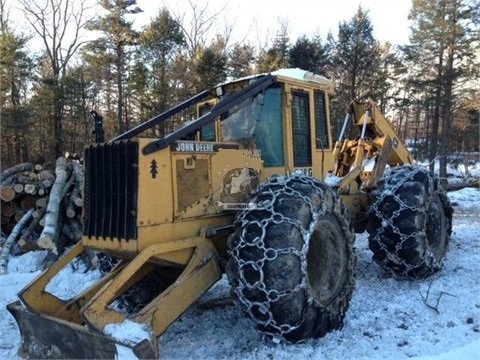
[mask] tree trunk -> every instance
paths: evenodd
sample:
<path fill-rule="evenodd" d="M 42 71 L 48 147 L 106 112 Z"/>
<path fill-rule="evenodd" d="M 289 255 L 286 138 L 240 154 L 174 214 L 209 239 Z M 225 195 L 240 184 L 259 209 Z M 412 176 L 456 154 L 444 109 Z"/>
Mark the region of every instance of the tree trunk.
<path fill-rule="evenodd" d="M 37 245 L 46 249 L 51 249 L 54 254 L 58 255 L 57 251 L 57 247 L 55 243 L 55 235 L 56 235 L 59 218 L 61 200 L 61 196 L 67 180 L 67 163 L 64 157 L 57 158 L 56 169 L 56 178 L 51 190 L 50 197 L 48 202 L 44 228 L 37 242 Z"/>
<path fill-rule="evenodd" d="M 430 149 L 429 154 L 430 170 L 433 174 L 435 167 L 435 159 L 437 154 L 438 144 L 438 139 L 440 119 L 440 111 L 442 91 L 443 62 L 444 48 L 440 46 L 438 57 L 437 72 L 437 76 L 435 86 L 435 99 L 434 112 L 432 122 L 432 126 L 430 140 Z"/>
<path fill-rule="evenodd" d="M 116 58 L 117 66 L 117 89 L 118 93 L 117 110 L 117 114 L 119 127 L 119 131 L 120 135 L 129 129 L 126 129 L 123 117 L 123 85 L 122 81 L 123 65 L 123 60 L 124 54 L 123 50 L 123 45 L 117 43 L 117 60 Z"/>
<path fill-rule="evenodd" d="M 16 225 L 7 239 L 2 249 L 2 252 L 0 258 L 0 275 L 6 274 L 8 272 L 7 268 L 9 255 L 10 255 L 12 245 L 20 234 L 21 231 L 32 217 L 33 209 L 28 211 Z"/>
<path fill-rule="evenodd" d="M 457 31 L 457 3 L 453 2 L 454 7 L 450 17 L 449 16 L 451 29 L 449 41 L 449 45 L 447 51 L 448 55 L 446 63 L 446 67 L 444 85 L 445 98 L 443 103 L 442 120 L 442 136 L 441 134 L 442 145 L 440 151 L 441 156 L 440 161 L 439 177 L 444 184 L 446 184 L 447 170 L 447 156 L 449 149 L 449 140 L 452 135 L 450 132 L 452 120 L 452 107 L 453 99 L 452 101 L 453 84 L 455 76 L 454 73 L 454 64 L 456 51 Z"/>
<path fill-rule="evenodd" d="M 63 100 L 61 95 L 55 99 L 54 111 L 55 109 L 54 118 L 53 130 L 54 138 L 54 153 L 56 157 L 62 156 L 63 146 L 63 133 L 62 126 Z M 61 91 L 61 87 L 57 85 L 58 89 L 55 90 L 59 92 Z"/>

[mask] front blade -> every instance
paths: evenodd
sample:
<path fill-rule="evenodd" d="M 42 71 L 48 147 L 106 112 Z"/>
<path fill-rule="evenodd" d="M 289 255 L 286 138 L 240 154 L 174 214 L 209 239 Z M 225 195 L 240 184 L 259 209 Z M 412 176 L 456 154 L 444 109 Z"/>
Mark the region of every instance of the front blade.
<path fill-rule="evenodd" d="M 89 331 L 86 327 L 57 318 L 42 314 L 36 314 L 29 311 L 20 301 L 16 301 L 7 305 L 7 309 L 14 317 L 19 327 L 22 338 L 22 350 L 35 358 L 48 358 L 89 359 L 112 359 L 119 358 L 119 354 L 124 353 L 129 350 L 139 358 L 150 359 L 155 358 L 154 351 L 147 339 L 132 348 L 124 344 L 120 344 L 110 337 Z"/>

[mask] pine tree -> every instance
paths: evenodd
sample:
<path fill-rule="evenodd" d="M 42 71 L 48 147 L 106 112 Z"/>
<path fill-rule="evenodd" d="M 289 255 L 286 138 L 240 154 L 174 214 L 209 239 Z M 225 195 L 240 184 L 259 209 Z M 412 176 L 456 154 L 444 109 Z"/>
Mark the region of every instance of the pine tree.
<path fill-rule="evenodd" d="M 95 82 L 89 67 L 81 63 L 69 69 L 68 73 L 63 80 L 65 88 L 65 105 L 66 109 L 65 113 L 66 125 L 64 130 L 65 134 L 65 146 L 68 151 L 73 154 L 82 154 L 84 146 L 95 141 L 93 120 L 90 113 L 93 104 L 95 87 L 94 86 Z"/>
<path fill-rule="evenodd" d="M 27 162 L 29 158 L 28 137 L 29 133 L 28 128 L 28 105 L 26 96 L 32 75 L 33 64 L 33 60 L 27 51 L 26 45 L 29 39 L 27 36 L 14 34 L 10 29 L 8 23 L 8 19 L 4 18 L 5 13 L 2 11 L 1 19 L 0 40 L 0 111 L 2 115 L 1 128 L 0 132 L 2 139 L 1 144 L 2 166 L 12 165 L 16 163 Z"/>
<path fill-rule="evenodd" d="M 373 35 L 373 27 L 367 11 L 365 11 L 359 6 L 356 12 L 349 22 L 340 22 L 338 29 L 338 34 L 336 38 L 330 33 L 328 36 L 328 44 L 330 51 L 330 62 L 331 66 L 328 75 L 336 84 L 336 97 L 332 103 L 333 107 L 334 130 L 334 134 L 339 133 L 340 122 L 343 120 L 347 106 L 352 99 L 365 100 L 371 96 L 375 101 L 376 88 L 373 80 L 377 75 L 379 70 L 381 54 L 380 53 L 380 46 Z"/>
<path fill-rule="evenodd" d="M 310 41 L 305 34 L 304 36 L 299 37 L 293 46 L 289 50 L 289 67 L 298 68 L 322 75 L 326 75 L 328 60 L 327 45 L 322 43 L 321 37 L 319 35 L 315 35 Z"/>
<path fill-rule="evenodd" d="M 184 99 L 179 94 L 178 83 L 174 76 L 174 66 L 176 57 L 185 49 L 185 39 L 181 27 L 166 9 L 161 9 L 157 16 L 148 24 L 140 35 L 135 64 L 127 83 L 127 91 L 131 93 L 135 108 L 140 119 L 148 119 L 166 110 Z M 168 132 L 164 124 L 158 124 L 158 134 L 152 134 L 156 137 Z"/>
<path fill-rule="evenodd" d="M 378 68 L 380 53 L 379 45 L 373 35 L 373 27 L 367 11 L 364 11 L 360 5 L 355 14 L 350 21 L 340 23 L 338 29 L 338 35 L 336 40 L 330 33 L 328 38 L 332 52 L 331 56 L 332 72 L 333 77 L 338 83 L 341 88 L 341 92 L 347 94 L 349 99 L 367 99 L 372 93 L 372 85 L 371 81 Z"/>
<path fill-rule="evenodd" d="M 137 66 L 136 71 L 137 79 L 139 86 L 144 82 L 137 77 L 141 74 L 141 67 L 146 72 L 145 85 L 148 89 L 149 99 L 142 99 L 142 103 L 150 109 L 151 116 L 165 110 L 172 105 L 171 100 L 176 101 L 172 96 L 172 90 L 175 92 L 171 87 L 171 71 L 176 55 L 184 49 L 185 45 L 185 41 L 183 33 L 179 24 L 172 17 L 166 9 L 162 9 L 159 13 L 144 30 L 141 35 L 139 41 L 138 57 L 142 66 Z"/>
<path fill-rule="evenodd" d="M 247 76 L 252 74 L 253 70 L 252 68 L 254 63 L 255 57 L 255 52 L 254 48 L 251 44 L 247 43 L 237 43 L 239 42 L 233 44 L 227 55 L 228 56 L 227 63 L 227 76 L 234 78 L 239 78 Z"/>
<path fill-rule="evenodd" d="M 446 172 L 447 156 L 449 149 L 449 142 L 456 104 L 461 94 L 465 92 L 466 81 L 472 83 L 479 73 L 474 70 L 479 66 L 477 56 L 479 47 L 478 40 L 480 36 L 479 16 L 480 4 L 479 0 L 413 0 L 410 18 L 413 22 L 411 40 L 411 45 L 405 48 L 407 58 L 415 70 L 421 77 L 416 83 L 419 87 L 430 88 L 432 106 L 429 157 L 432 172 L 434 168 L 434 160 L 438 155 L 440 162 L 440 177 L 446 180 Z"/>
<path fill-rule="evenodd" d="M 99 0 L 99 4 L 107 13 L 103 16 L 97 18 L 91 21 L 88 25 L 89 30 L 102 31 L 105 35 L 97 40 L 94 46 L 106 48 L 107 52 L 106 59 L 113 61 L 115 72 L 117 96 L 117 113 L 118 131 L 122 133 L 129 129 L 128 118 L 124 113 L 124 89 L 123 91 L 124 81 L 123 77 L 126 71 L 127 61 L 127 55 L 126 51 L 129 46 L 136 45 L 138 41 L 139 33 L 133 29 L 133 21 L 128 21 L 126 15 L 133 14 L 137 14 L 143 11 L 137 5 L 136 0 Z"/>
<path fill-rule="evenodd" d="M 260 50 L 257 61 L 257 73 L 269 72 L 288 67 L 289 65 L 289 59 L 288 57 L 290 48 L 289 25 L 287 21 L 280 21 L 278 30 L 271 46 L 263 48 Z"/>
<path fill-rule="evenodd" d="M 218 35 L 217 39 L 208 46 L 204 48 L 199 49 L 199 55 L 195 64 L 196 75 L 197 82 L 196 87 L 197 91 L 201 91 L 203 89 L 212 87 L 226 80 L 227 74 L 227 60 L 226 43 L 225 39 Z"/>

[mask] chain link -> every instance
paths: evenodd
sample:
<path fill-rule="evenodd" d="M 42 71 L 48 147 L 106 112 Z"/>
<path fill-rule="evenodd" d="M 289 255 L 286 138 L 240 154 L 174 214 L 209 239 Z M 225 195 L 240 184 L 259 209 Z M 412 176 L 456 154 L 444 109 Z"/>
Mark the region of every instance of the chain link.
<path fill-rule="evenodd" d="M 400 240 L 395 245 L 395 252 L 390 251 L 382 240 L 384 231 L 378 231 L 373 237 L 378 245 L 387 255 L 383 262 L 391 261 L 404 267 L 403 273 L 407 278 L 409 274 L 413 274 L 416 268 L 424 264 L 413 265 L 406 262 L 398 255 L 398 251 L 408 247 L 403 245 L 409 239 L 420 239 L 415 242 L 427 241 L 425 232 L 421 229 L 407 233 L 395 224 L 401 223 L 402 218 L 413 215 L 404 213 L 408 210 L 416 214 L 422 214 L 428 218 L 428 210 L 430 206 L 431 198 L 428 194 L 434 193 L 434 179 L 431 173 L 420 167 L 410 166 L 391 170 L 390 177 L 386 178 L 383 189 L 375 191 L 376 200 L 371 209 L 371 211 L 377 219 L 381 219 L 381 229 L 387 228 L 397 235 Z M 406 203 L 402 198 L 402 191 L 407 183 L 416 183 L 426 187 L 419 196 L 424 198 L 419 201 L 420 206 Z M 440 267 L 441 265 L 436 258 L 430 249 L 426 245 L 423 257 L 423 262 L 427 261 L 429 266 Z M 397 204 L 398 208 L 387 216 L 380 205 L 387 202 Z M 425 221 L 429 221 L 426 217 Z M 421 181 L 417 180 L 420 177 Z"/>
<path fill-rule="evenodd" d="M 325 210 L 325 203 L 315 206 L 310 197 L 304 195 L 294 188 L 294 184 L 302 183 L 315 189 L 319 194 L 320 198 L 323 198 L 324 191 L 320 182 L 314 178 L 298 174 L 293 175 L 273 177 L 258 188 L 253 197 L 254 207 L 243 211 L 237 216 L 235 225 L 242 229 L 239 238 L 231 249 L 231 255 L 236 264 L 239 279 L 238 284 L 234 289 L 250 317 L 260 328 L 262 332 L 276 339 L 295 330 L 301 325 L 301 321 L 295 324 L 278 323 L 272 312 L 272 304 L 281 300 L 285 297 L 297 292 L 307 291 L 307 255 L 311 233 L 319 214 Z M 267 264 L 276 260 L 279 255 L 289 254 L 297 256 L 300 262 L 301 280 L 292 288 L 281 291 L 269 288 L 265 281 L 265 268 Z M 267 227 L 272 224 L 277 225 L 287 223 L 299 230 L 302 235 L 303 243 L 300 250 L 292 246 L 278 249 L 267 246 L 265 241 L 267 236 Z M 281 198 L 293 198 L 300 198 L 309 208 L 312 220 L 309 228 L 305 228 L 299 220 L 291 219 L 275 209 Z M 255 250 L 256 259 L 243 260 L 241 255 L 243 251 Z M 249 214 L 260 211 L 262 212 L 262 220 L 249 220 Z M 256 293 L 255 300 L 249 299 L 247 294 Z M 310 305 L 314 299 L 310 296 L 307 301 Z M 252 233 L 257 235 L 252 239 Z"/>

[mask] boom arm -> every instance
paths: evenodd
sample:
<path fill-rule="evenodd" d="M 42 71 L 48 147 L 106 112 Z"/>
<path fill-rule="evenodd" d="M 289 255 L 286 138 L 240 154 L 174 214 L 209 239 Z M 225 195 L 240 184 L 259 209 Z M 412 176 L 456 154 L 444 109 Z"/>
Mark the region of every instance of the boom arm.
<path fill-rule="evenodd" d="M 342 129 L 341 135 L 334 148 L 334 156 L 336 165 L 335 172 L 336 177 L 343 178 L 339 186 L 340 190 L 346 190 L 350 183 L 364 173 L 365 160 L 375 160 L 375 165 L 373 169 L 370 173 L 364 175 L 362 180 L 364 188 L 374 188 L 378 179 L 384 172 L 386 165 L 394 166 L 412 163 L 413 159 L 403 142 L 398 136 L 388 120 L 385 118 L 373 101 L 369 99 L 365 102 L 352 101 L 349 107 Z M 360 137 L 354 140 L 347 139 L 343 141 L 343 137 L 347 124 L 350 120 L 360 131 Z"/>
<path fill-rule="evenodd" d="M 392 166 L 403 164 L 408 164 L 413 162 L 413 158 L 403 142 L 393 128 L 389 120 L 386 119 L 372 100 L 369 100 L 363 104 L 356 101 L 352 102 L 355 115 L 354 124 L 360 128 L 364 124 L 366 115 L 368 116 L 366 128 L 369 133 L 369 135 L 380 142 L 388 136 L 392 142 L 392 147 L 389 159 L 388 164 Z M 355 121 L 358 117 L 357 123 Z"/>

